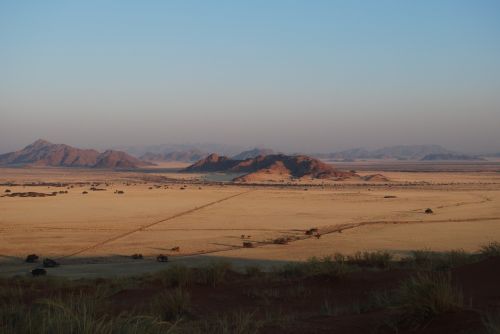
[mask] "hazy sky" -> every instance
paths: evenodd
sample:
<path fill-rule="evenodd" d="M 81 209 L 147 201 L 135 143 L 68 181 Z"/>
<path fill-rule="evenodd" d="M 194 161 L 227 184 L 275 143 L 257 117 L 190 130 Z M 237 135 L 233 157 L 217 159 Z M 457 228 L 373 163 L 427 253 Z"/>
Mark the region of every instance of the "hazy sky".
<path fill-rule="evenodd" d="M 458 150 L 500 151 L 500 1 L 461 0 L 325 1 L 314 0 L 216 1 L 128 1 L 124 0 L 38 1 L 0 0 L 0 152 L 17 149 L 40 137 L 51 141 L 85 147 L 103 148 L 112 146 L 168 143 L 215 142 L 247 146 L 265 146 L 288 151 L 330 151 L 361 146 L 369 148 L 397 144 L 440 144 Z"/>

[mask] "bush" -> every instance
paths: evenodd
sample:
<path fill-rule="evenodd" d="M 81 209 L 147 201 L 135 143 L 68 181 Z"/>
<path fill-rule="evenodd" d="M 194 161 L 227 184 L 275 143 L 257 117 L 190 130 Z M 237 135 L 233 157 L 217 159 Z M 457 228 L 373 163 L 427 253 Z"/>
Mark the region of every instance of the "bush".
<path fill-rule="evenodd" d="M 460 309 L 463 305 L 463 295 L 460 289 L 452 284 L 450 273 L 444 273 L 421 273 L 403 282 L 397 291 L 397 301 L 404 314 L 404 320 L 410 324 L 418 326 L 432 318 L 443 313 Z"/>

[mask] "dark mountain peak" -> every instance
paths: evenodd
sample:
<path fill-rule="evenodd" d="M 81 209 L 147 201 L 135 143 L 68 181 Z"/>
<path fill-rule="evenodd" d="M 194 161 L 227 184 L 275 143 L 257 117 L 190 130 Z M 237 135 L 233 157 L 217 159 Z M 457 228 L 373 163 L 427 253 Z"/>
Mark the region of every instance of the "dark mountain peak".
<path fill-rule="evenodd" d="M 226 159 L 228 158 L 223 156 L 221 157 L 216 153 L 212 153 L 208 155 L 204 160 L 208 162 L 217 162 L 217 161 Z"/>
<path fill-rule="evenodd" d="M 220 156 L 215 153 L 213 153 L 186 168 L 185 171 L 193 172 L 198 171 L 211 171 L 209 172 L 226 170 L 237 164 L 240 160 L 232 160 L 225 156 Z"/>
<path fill-rule="evenodd" d="M 46 140 L 42 139 L 37 139 L 37 140 L 30 144 L 25 147 L 25 149 L 38 149 L 40 148 L 54 145 L 54 144 Z"/>
<path fill-rule="evenodd" d="M 93 166 L 99 168 L 136 168 L 141 166 L 152 165 L 142 161 L 122 151 L 112 150 L 107 150 L 100 154 L 97 158 L 96 164 Z"/>

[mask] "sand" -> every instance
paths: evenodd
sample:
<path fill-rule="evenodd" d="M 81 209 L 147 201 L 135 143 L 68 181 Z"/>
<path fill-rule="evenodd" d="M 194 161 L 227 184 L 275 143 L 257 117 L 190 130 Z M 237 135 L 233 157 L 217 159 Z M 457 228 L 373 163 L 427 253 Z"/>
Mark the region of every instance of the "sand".
<path fill-rule="evenodd" d="M 24 273 L 34 265 L 21 264 L 26 254 L 35 253 L 42 257 L 59 258 L 64 265 L 52 272 L 77 276 L 144 272 L 161 268 L 153 259 L 160 253 L 167 254 L 176 261 L 194 263 L 215 257 L 238 261 L 257 263 L 305 260 L 310 257 L 328 255 L 337 252 L 348 254 L 358 251 L 388 250 L 400 257 L 415 249 L 447 250 L 456 249 L 474 251 L 487 242 L 500 240 L 500 174 L 493 172 L 410 172 L 358 171 L 362 175 L 380 173 L 391 179 L 390 183 L 336 182 L 321 186 L 279 187 L 193 184 L 189 182 L 203 175 L 180 174 L 177 170 L 146 173 L 54 168 L 1 168 L 0 183 L 12 182 L 20 185 L 0 185 L 0 195 L 8 188 L 13 192 L 49 192 L 63 190 L 69 192 L 52 197 L 22 198 L 0 197 L 0 274 Z M 318 239 L 314 237 L 281 245 L 271 245 L 273 239 L 285 236 L 305 238 L 304 230 L 317 227 L 323 235 Z M 29 182 L 70 182 L 74 188 L 47 186 L 22 186 Z M 106 191 L 90 191 L 90 184 L 73 184 L 80 182 L 105 182 L 111 185 L 98 185 Z M 130 254 L 141 253 L 147 258 L 142 261 L 130 261 Z M 165 177 L 164 183 L 143 181 L 153 176 Z M 255 248 L 242 248 L 243 240 L 255 243 Z M 340 226 L 348 227 L 341 233 L 330 233 Z M 434 214 L 429 215 L 424 213 L 425 208 L 433 208 Z M 174 247 L 180 247 L 179 253 L 170 250 Z M 122 190 L 125 194 L 116 194 L 115 190 Z M 166 180 L 179 179 L 178 183 Z M 389 195 L 397 198 L 383 198 Z"/>

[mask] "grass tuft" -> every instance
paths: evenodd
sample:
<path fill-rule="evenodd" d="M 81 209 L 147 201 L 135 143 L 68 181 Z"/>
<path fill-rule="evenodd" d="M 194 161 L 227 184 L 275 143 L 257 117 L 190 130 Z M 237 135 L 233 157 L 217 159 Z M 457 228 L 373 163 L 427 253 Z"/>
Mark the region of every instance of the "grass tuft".
<path fill-rule="evenodd" d="M 156 298 L 152 303 L 153 311 L 156 314 L 163 320 L 170 321 L 175 320 L 179 320 L 186 317 L 190 314 L 191 302 L 190 294 L 186 291 L 180 288 L 177 288 L 173 290 L 168 290 L 163 292 L 159 295 Z"/>
<path fill-rule="evenodd" d="M 289 263 L 285 265 L 279 270 L 278 274 L 285 278 L 304 278 L 304 277 L 328 279 L 329 280 L 342 278 L 347 274 L 348 269 L 344 262 L 336 260 L 329 256 L 321 258 L 313 257 L 304 263 Z"/>
<path fill-rule="evenodd" d="M 209 285 L 215 287 L 221 283 L 225 281 L 227 273 L 230 271 L 231 267 L 230 263 L 224 262 L 213 262 L 208 265 L 197 270 L 197 282 L 203 284 Z"/>
<path fill-rule="evenodd" d="M 184 288 L 188 286 L 192 283 L 192 270 L 184 265 L 174 264 L 166 270 L 159 273 L 160 280 L 164 286 L 171 287 L 179 287 Z"/>
<path fill-rule="evenodd" d="M 354 264 L 363 267 L 388 268 L 390 265 L 393 258 L 392 254 L 385 251 L 367 252 L 358 252 L 351 256 L 346 257 L 349 264 Z"/>
<path fill-rule="evenodd" d="M 489 244 L 483 245 L 480 249 L 480 255 L 487 258 L 500 256 L 500 242 L 490 242 Z"/>
<path fill-rule="evenodd" d="M 489 312 L 485 314 L 482 318 L 482 321 L 487 334 L 500 334 L 500 312 L 498 311 L 496 312 Z"/>
<path fill-rule="evenodd" d="M 446 252 L 435 252 L 428 250 L 418 250 L 412 252 L 412 257 L 405 259 L 405 263 L 412 265 L 417 268 L 427 270 L 446 270 L 473 262 L 476 260 L 474 256 L 461 249 Z"/>
<path fill-rule="evenodd" d="M 453 285 L 450 273 L 439 272 L 435 273 L 420 273 L 403 282 L 397 292 L 397 298 L 399 306 L 404 313 L 404 321 L 412 325 L 418 326 L 438 315 L 448 312 L 457 310 L 463 307 L 463 295 L 461 290 Z"/>
<path fill-rule="evenodd" d="M 190 331 L 195 333 L 212 334 L 257 334 L 263 325 L 263 322 L 256 319 L 254 313 L 250 313 L 239 311 L 227 313 L 215 317 L 215 318 L 203 321 L 196 330 Z"/>

